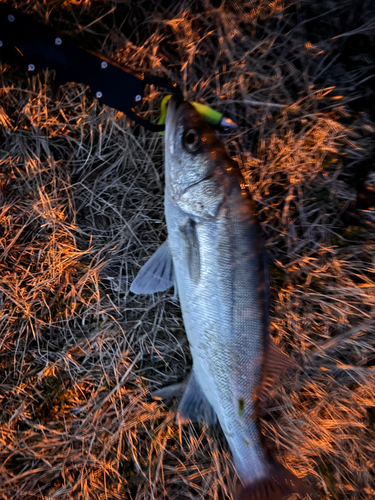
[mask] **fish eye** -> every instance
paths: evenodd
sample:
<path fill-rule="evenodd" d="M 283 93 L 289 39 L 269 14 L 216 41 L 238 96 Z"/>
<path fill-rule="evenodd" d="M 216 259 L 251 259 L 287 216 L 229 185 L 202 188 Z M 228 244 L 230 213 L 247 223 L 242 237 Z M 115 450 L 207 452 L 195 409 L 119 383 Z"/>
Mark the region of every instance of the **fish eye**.
<path fill-rule="evenodd" d="M 193 129 L 189 129 L 185 135 L 184 140 L 184 144 L 186 148 L 190 151 L 194 151 L 198 148 L 200 140 L 200 138 L 197 130 Z"/>

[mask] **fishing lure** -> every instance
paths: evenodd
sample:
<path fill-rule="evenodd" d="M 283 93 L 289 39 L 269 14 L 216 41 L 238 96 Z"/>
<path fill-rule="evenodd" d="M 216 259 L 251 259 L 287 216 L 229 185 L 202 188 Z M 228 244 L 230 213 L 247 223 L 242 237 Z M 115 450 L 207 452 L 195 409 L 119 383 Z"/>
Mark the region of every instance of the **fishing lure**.
<path fill-rule="evenodd" d="M 55 32 L 45 25 L 38 23 L 1 3 L 0 6 L 0 58 L 27 70 L 30 75 L 34 75 L 46 67 L 56 70 L 56 77 L 54 83 L 54 91 L 61 85 L 69 81 L 80 82 L 88 85 L 93 95 L 101 102 L 123 112 L 137 123 L 152 131 L 158 132 L 164 130 L 164 125 L 151 123 L 137 114 L 135 106 L 142 102 L 146 85 L 154 85 L 165 89 L 170 92 L 181 96 L 181 92 L 177 85 L 164 79 L 139 72 L 120 64 L 115 60 L 92 53 L 79 47 L 68 38 Z"/>
<path fill-rule="evenodd" d="M 236 128 L 237 125 L 229 118 L 224 117 L 222 113 L 219 112 L 208 106 L 198 102 L 189 101 L 204 120 L 210 124 L 215 127 L 219 126 L 223 128 Z M 172 95 L 167 95 L 162 99 L 160 116 L 158 124 L 165 124 L 168 103 Z M 160 134 L 164 134 L 163 130 Z"/>
<path fill-rule="evenodd" d="M 56 75 L 53 85 L 53 94 L 59 86 L 69 81 L 84 83 L 89 86 L 93 95 L 102 103 L 123 112 L 137 123 L 152 131 L 164 133 L 166 112 L 168 102 L 172 94 L 183 96 L 177 85 L 164 79 L 142 72 L 138 72 L 110 58 L 82 49 L 67 37 L 56 33 L 50 28 L 0 3 L 0 59 L 19 66 L 31 75 L 35 75 L 43 69 L 47 68 L 55 70 Z M 158 123 L 153 123 L 141 117 L 136 111 L 135 107 L 140 104 L 144 96 L 145 87 L 152 84 L 157 87 L 162 88 L 171 93 L 163 98 L 161 105 L 161 115 Z M 229 118 L 224 118 L 222 114 L 201 103 L 191 102 L 204 119 L 213 125 L 232 129 L 235 125 Z"/>

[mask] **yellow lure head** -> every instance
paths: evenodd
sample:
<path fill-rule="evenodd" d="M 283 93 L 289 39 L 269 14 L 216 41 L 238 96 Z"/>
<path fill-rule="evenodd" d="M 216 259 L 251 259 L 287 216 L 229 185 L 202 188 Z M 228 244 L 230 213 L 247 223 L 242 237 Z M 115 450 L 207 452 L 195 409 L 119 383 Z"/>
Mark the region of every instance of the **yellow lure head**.
<path fill-rule="evenodd" d="M 230 127 L 235 127 L 235 124 L 231 120 L 224 118 L 222 114 L 210 107 L 206 105 L 196 102 L 190 101 L 190 104 L 194 106 L 194 107 L 203 118 L 205 121 L 214 126 L 217 126 L 221 124 Z M 167 95 L 162 99 L 161 106 L 161 110 L 160 117 L 157 123 L 160 124 L 165 124 L 167 111 L 167 105 L 172 95 Z M 158 132 L 162 135 L 164 135 L 164 132 Z"/>

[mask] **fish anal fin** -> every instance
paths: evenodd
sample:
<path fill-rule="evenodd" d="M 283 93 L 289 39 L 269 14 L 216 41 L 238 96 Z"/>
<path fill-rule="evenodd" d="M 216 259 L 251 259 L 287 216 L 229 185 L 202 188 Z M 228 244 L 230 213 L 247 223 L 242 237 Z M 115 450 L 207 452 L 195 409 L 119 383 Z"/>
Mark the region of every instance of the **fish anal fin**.
<path fill-rule="evenodd" d="M 164 400 L 169 399 L 175 397 L 181 397 L 183 393 L 186 386 L 186 381 L 174 384 L 157 389 L 151 393 L 151 397 L 155 400 Z"/>
<path fill-rule="evenodd" d="M 164 291 L 174 285 L 174 272 L 171 252 L 167 241 L 161 245 L 141 269 L 130 287 L 130 291 L 136 294 L 152 294 L 158 292 Z"/>
<path fill-rule="evenodd" d="M 216 423 L 217 418 L 214 410 L 206 398 L 200 386 L 195 378 L 194 373 L 192 373 L 188 382 L 182 399 L 178 408 L 177 421 L 180 423 L 184 423 L 189 420 L 198 422 L 203 420 L 206 424 L 211 425 Z"/>
<path fill-rule="evenodd" d="M 281 465 L 280 463 L 273 461 L 270 465 L 270 470 L 269 475 L 248 485 L 238 487 L 235 496 L 235 500 L 281 500 L 289 498 L 293 493 L 297 493 L 301 495 L 311 494 L 312 492 L 311 488 L 301 479 L 296 476 Z"/>

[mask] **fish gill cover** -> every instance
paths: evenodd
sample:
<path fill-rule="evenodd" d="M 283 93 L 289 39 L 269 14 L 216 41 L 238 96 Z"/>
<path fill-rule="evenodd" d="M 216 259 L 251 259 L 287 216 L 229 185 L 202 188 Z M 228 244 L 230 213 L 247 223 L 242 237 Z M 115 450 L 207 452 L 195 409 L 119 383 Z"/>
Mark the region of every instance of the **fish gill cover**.
<path fill-rule="evenodd" d="M 179 309 L 170 292 L 151 296 L 135 296 L 128 291 L 136 273 L 166 237 L 163 207 L 163 139 L 138 127 L 117 111 L 94 102 L 80 83 L 65 83 L 52 101 L 50 88 L 55 74 L 47 71 L 28 79 L 16 67 L 2 66 L 0 169 L 0 329 L 0 493 L 4 499 L 195 498 L 232 498 L 235 478 L 230 452 L 219 427 L 174 424 L 178 398 L 162 402 L 151 399 L 150 392 L 183 381 L 191 370 L 191 359 Z M 21 1 L 6 3 L 72 37 L 87 49 L 101 52 L 137 69 L 149 70 L 180 85 L 187 100 L 205 102 L 238 124 L 236 133 L 222 136 L 232 157 L 237 160 L 256 204 L 269 257 L 271 281 L 271 336 L 301 367 L 262 401 L 261 428 L 269 448 L 280 462 L 298 477 L 307 475 L 319 499 L 369 499 L 375 497 L 375 366 L 374 315 L 375 302 L 374 155 L 374 11 L 372 2 L 302 0 L 297 2 L 269 1 L 220 2 L 96 1 L 64 1 L 49 2 Z M 161 95 L 151 87 L 142 108 L 145 116 L 157 122 Z"/>

